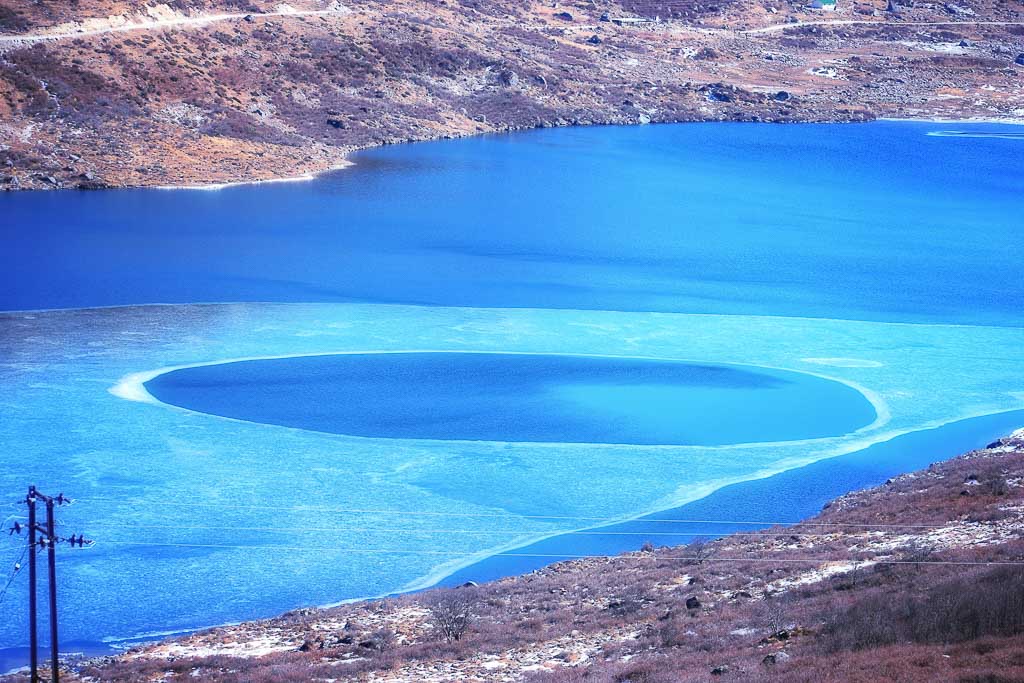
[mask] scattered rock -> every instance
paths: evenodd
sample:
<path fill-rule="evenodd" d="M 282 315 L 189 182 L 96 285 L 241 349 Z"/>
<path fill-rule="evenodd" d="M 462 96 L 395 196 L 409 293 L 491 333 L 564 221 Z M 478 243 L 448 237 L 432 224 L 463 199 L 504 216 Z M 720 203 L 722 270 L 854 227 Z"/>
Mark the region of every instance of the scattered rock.
<path fill-rule="evenodd" d="M 971 16 L 975 14 L 972 9 L 951 3 L 947 3 L 945 6 L 946 11 L 950 14 L 957 16 Z"/>
<path fill-rule="evenodd" d="M 723 675 L 729 671 L 729 667 L 726 665 L 720 665 L 715 667 L 711 670 L 711 674 L 716 676 Z"/>
<path fill-rule="evenodd" d="M 498 75 L 498 82 L 505 87 L 514 87 L 519 84 L 519 76 L 513 70 L 503 70 Z"/>
<path fill-rule="evenodd" d="M 765 656 L 762 660 L 762 665 L 771 666 L 783 662 L 789 659 L 790 655 L 783 651 L 772 653 Z"/>
<path fill-rule="evenodd" d="M 75 188 L 85 190 L 103 189 L 107 187 L 106 183 L 95 176 L 95 174 L 90 171 L 83 172 L 74 178 L 76 182 Z"/>

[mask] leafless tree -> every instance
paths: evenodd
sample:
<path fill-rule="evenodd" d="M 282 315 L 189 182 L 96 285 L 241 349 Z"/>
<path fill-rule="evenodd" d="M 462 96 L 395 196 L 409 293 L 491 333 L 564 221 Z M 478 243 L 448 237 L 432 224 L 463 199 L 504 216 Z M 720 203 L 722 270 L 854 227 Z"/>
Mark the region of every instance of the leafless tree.
<path fill-rule="evenodd" d="M 905 556 L 905 561 L 916 563 L 914 567 L 916 571 L 920 571 L 924 564 L 934 561 L 935 554 L 938 550 L 937 545 L 922 538 L 917 540 L 909 545 L 907 552 Z"/>
<path fill-rule="evenodd" d="M 430 621 L 440 636 L 450 643 L 462 640 L 475 615 L 474 610 L 478 601 L 477 592 L 471 588 L 459 588 L 435 592 L 426 602 L 426 606 L 430 613 Z"/>
<path fill-rule="evenodd" d="M 769 632 L 770 637 L 778 634 L 786 629 L 788 625 L 788 613 L 784 601 L 778 598 L 765 598 L 761 611 L 763 624 Z"/>
<path fill-rule="evenodd" d="M 684 550 L 688 563 L 700 565 L 705 561 L 713 556 L 714 552 L 714 546 L 710 543 L 702 539 L 696 539 L 686 546 Z"/>

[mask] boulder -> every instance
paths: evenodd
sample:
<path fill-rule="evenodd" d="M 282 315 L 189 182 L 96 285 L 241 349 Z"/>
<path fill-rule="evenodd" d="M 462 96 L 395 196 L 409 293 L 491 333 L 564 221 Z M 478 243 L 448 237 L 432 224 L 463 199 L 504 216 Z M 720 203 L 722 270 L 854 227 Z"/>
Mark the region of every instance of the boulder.
<path fill-rule="evenodd" d="M 765 656 L 762 660 L 762 664 L 768 666 L 777 665 L 775 664 L 781 663 L 789 659 L 790 655 L 784 651 L 780 651 L 775 653 L 771 653 Z"/>
<path fill-rule="evenodd" d="M 107 187 L 106 183 L 98 178 L 91 171 L 87 171 L 75 177 L 76 185 L 77 189 L 88 190 L 99 189 L 103 189 Z"/>
<path fill-rule="evenodd" d="M 711 674 L 717 676 L 723 675 L 729 671 L 729 667 L 726 665 L 720 665 L 715 667 L 711 670 Z"/>
<path fill-rule="evenodd" d="M 594 34 L 587 39 L 587 42 L 591 44 L 598 45 L 603 42 L 601 38 L 598 35 Z"/>
<path fill-rule="evenodd" d="M 775 94 L 773 100 L 781 102 L 787 101 L 792 97 L 787 91 L 781 90 Z"/>
<path fill-rule="evenodd" d="M 571 22 L 575 19 L 572 14 L 566 11 L 563 11 L 558 13 L 554 14 L 555 18 L 561 19 L 565 21 Z"/>
<path fill-rule="evenodd" d="M 702 604 L 697 597 L 689 597 L 686 601 L 686 605 L 687 609 L 699 609 L 702 605 Z"/>

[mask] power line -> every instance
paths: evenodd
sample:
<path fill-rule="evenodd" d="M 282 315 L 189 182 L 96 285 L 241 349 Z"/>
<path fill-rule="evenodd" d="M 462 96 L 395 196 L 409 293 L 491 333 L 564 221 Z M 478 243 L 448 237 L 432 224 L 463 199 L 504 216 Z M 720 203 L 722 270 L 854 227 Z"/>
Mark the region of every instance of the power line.
<path fill-rule="evenodd" d="M 6 583 L 0 593 L 0 604 L 2 604 L 11 585 L 22 568 L 22 563 L 30 547 L 27 541 L 19 558 L 14 565 Z"/>
<path fill-rule="evenodd" d="M 745 525 L 798 527 L 889 528 L 919 529 L 944 527 L 948 522 L 930 524 L 837 523 L 831 522 L 729 520 L 675 518 L 677 519 L 604 517 L 555 515 L 520 515 L 508 513 L 486 513 L 373 509 L 351 508 L 335 508 L 312 506 L 291 506 L 249 505 L 222 503 L 204 503 L 153 501 L 139 501 L 148 506 L 162 506 L 196 508 L 219 508 L 287 512 L 331 513 L 348 514 L 372 514 L 402 516 L 429 516 L 471 518 L 495 518 L 568 521 L 603 522 L 609 525 L 627 523 L 659 523 Z M 85 498 L 74 501 L 90 503 L 126 503 L 123 499 Z"/>
<path fill-rule="evenodd" d="M 1024 566 L 1024 560 L 961 561 L 951 560 L 889 560 L 870 558 L 802 557 L 798 558 L 734 557 L 663 556 L 652 552 L 651 557 L 658 560 L 689 561 L 705 562 L 804 563 L 854 562 L 880 564 L 907 565 L 998 566 Z M 471 556 L 475 553 L 452 551 L 402 549 L 342 548 L 323 546 L 299 546 L 232 544 L 172 543 L 155 542 L 106 541 L 102 544 L 132 546 L 225 549 L 329 552 L 347 554 L 398 554 L 444 556 Z M 486 557 L 498 557 L 566 559 L 626 559 L 626 555 L 608 555 L 499 552 Z"/>
<path fill-rule="evenodd" d="M 628 536 L 651 537 L 704 537 L 713 538 L 736 537 L 771 538 L 790 538 L 795 536 L 858 535 L 858 531 L 848 530 L 801 531 L 795 528 L 784 532 L 773 532 L 760 530 L 735 532 L 655 531 L 540 530 L 534 529 L 433 529 L 370 527 L 284 527 L 262 526 L 199 526 L 155 524 L 140 524 L 122 525 L 91 522 L 90 527 L 105 527 L 129 530 L 135 529 L 148 530 L 263 532 L 272 533 L 342 533 L 347 532 L 362 533 L 478 535 L 482 536 L 499 535 L 525 535 L 534 536 L 547 533 L 559 536 Z M 939 530 L 947 527 L 927 527 Z"/>
<path fill-rule="evenodd" d="M 546 530 L 526 529 L 519 530 L 505 529 L 431 529 L 368 527 L 310 527 L 214 526 L 152 525 L 123 525 L 98 523 L 89 525 L 93 527 L 108 527 L 122 529 L 182 530 L 206 530 L 273 532 L 287 533 L 304 532 L 329 533 L 336 532 L 433 534 L 498 535 L 536 535 Z M 729 536 L 752 537 L 790 537 L 796 535 L 823 535 L 823 533 L 852 533 L 850 532 L 788 532 L 776 533 L 765 531 L 739 532 L 648 531 L 605 531 L 575 530 L 563 531 L 555 530 L 550 533 L 561 535 L 610 536 L 703 536 L 712 537 Z"/>

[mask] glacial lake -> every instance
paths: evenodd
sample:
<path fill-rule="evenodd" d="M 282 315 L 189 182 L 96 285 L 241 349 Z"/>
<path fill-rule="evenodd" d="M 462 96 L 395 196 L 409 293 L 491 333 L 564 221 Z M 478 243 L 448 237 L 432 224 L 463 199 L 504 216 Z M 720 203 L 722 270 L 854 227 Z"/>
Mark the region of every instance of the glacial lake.
<path fill-rule="evenodd" d="M 30 483 L 77 499 L 59 512 L 63 529 L 97 539 L 93 548 L 59 552 L 61 631 L 66 650 L 100 651 L 167 634 L 348 599 L 526 570 L 566 555 L 613 552 L 748 527 L 750 521 L 796 522 L 835 495 L 979 446 L 1024 424 L 1024 279 L 1019 276 L 1024 198 L 1019 127 L 985 124 L 879 122 L 860 125 L 715 124 L 550 130 L 370 150 L 353 155 L 354 166 L 304 182 L 236 186 L 219 189 L 0 194 L 0 496 L 7 523 L 25 514 L 19 500 Z M 0 607 L 0 668 L 26 659 L 26 575 L 17 576 Z M 0 537 L 3 577 L 23 553 L 18 537 Z"/>

